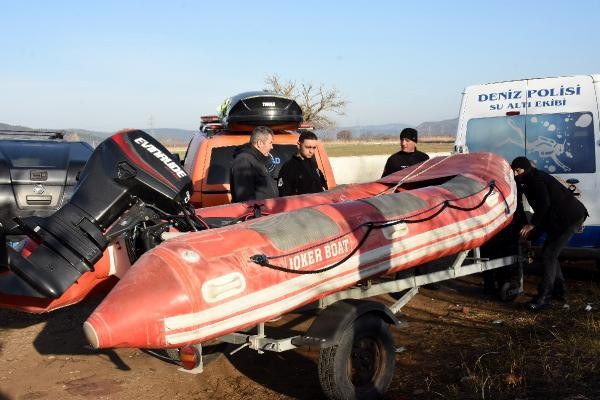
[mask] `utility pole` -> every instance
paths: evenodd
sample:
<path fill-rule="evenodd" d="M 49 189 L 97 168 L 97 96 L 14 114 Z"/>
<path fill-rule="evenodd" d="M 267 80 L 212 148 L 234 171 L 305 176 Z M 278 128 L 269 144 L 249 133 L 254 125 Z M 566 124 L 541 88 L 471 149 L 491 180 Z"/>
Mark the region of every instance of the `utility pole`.
<path fill-rule="evenodd" d="M 150 132 L 150 134 L 154 137 L 155 137 L 154 128 L 154 118 L 153 114 L 150 114 L 149 119 L 148 117 L 148 121 Z"/>

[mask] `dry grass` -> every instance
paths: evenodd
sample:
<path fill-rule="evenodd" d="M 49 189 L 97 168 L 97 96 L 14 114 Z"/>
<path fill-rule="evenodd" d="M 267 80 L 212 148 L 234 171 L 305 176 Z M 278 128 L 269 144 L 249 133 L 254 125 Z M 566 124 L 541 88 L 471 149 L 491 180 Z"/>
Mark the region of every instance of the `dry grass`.
<path fill-rule="evenodd" d="M 325 147 L 327 152 L 330 157 L 349 156 L 378 155 L 390 155 L 400 150 L 399 142 L 325 142 Z M 418 150 L 425 152 L 450 152 L 453 148 L 453 142 L 430 142 L 420 141 L 417 146 Z"/>
<path fill-rule="evenodd" d="M 187 150 L 187 146 L 175 146 L 173 147 L 167 147 L 167 148 L 170 152 L 174 154 L 178 154 L 181 160 L 183 160 L 185 156 Z"/>
<path fill-rule="evenodd" d="M 412 376 L 395 381 L 396 393 L 404 398 L 427 399 L 520 399 L 524 400 L 543 399 L 600 399 L 600 322 L 598 310 L 600 303 L 600 289 L 597 282 L 573 282 L 575 291 L 571 298 L 571 309 L 566 309 L 556 306 L 552 309 L 541 313 L 531 313 L 519 304 L 502 306 L 495 302 L 469 304 L 470 309 L 466 314 L 461 312 L 437 318 L 435 325 L 444 325 L 441 329 L 429 326 L 425 334 L 418 332 L 423 338 L 414 348 L 425 347 L 424 353 L 412 356 L 422 370 L 411 372 Z M 586 311 L 585 306 L 592 302 L 592 311 Z M 497 324 L 491 324 L 495 320 L 503 321 Z"/>
<path fill-rule="evenodd" d="M 600 375 L 600 324 L 591 313 L 579 313 L 574 315 L 559 310 L 525 320 L 491 336 L 490 343 L 479 358 L 466 357 L 461 364 L 466 375 L 462 382 L 474 398 L 486 399 L 507 398 L 543 398 L 552 393 L 559 398 L 566 398 L 570 396 L 595 396 L 600 394 L 596 386 Z"/>

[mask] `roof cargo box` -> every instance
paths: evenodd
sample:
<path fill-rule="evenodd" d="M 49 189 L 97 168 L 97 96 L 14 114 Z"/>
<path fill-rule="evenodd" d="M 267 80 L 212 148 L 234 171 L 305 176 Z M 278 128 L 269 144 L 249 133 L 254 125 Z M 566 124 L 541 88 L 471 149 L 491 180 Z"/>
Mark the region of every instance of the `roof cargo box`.
<path fill-rule="evenodd" d="M 302 110 L 296 101 L 281 95 L 275 93 L 259 91 L 241 93 L 228 99 L 222 106 L 222 119 L 223 123 L 227 129 L 237 131 L 250 131 L 255 127 L 260 125 L 269 126 L 274 130 L 293 129 L 297 129 L 303 120 L 303 115 Z"/>

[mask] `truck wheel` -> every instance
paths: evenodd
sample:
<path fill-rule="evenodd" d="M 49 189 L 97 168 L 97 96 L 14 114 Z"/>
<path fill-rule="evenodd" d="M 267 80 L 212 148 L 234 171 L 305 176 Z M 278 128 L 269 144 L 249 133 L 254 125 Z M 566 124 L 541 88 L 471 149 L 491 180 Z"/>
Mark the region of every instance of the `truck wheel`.
<path fill-rule="evenodd" d="M 322 348 L 320 354 L 318 369 L 320 382 L 324 392 L 330 399 L 341 400 L 348 400 L 375 399 L 382 398 L 393 378 L 395 363 L 395 347 L 389 327 L 382 319 L 372 314 L 366 314 L 356 320 L 344 329 L 340 340 L 336 345 Z"/>

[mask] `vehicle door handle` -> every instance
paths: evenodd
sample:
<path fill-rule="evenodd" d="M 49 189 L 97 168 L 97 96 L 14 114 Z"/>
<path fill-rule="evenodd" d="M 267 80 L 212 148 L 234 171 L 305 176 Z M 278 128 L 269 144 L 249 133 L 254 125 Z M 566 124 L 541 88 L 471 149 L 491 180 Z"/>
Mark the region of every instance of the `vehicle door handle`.
<path fill-rule="evenodd" d="M 50 205 L 52 200 L 52 196 L 50 195 L 27 195 L 26 197 L 26 201 L 28 205 Z"/>

